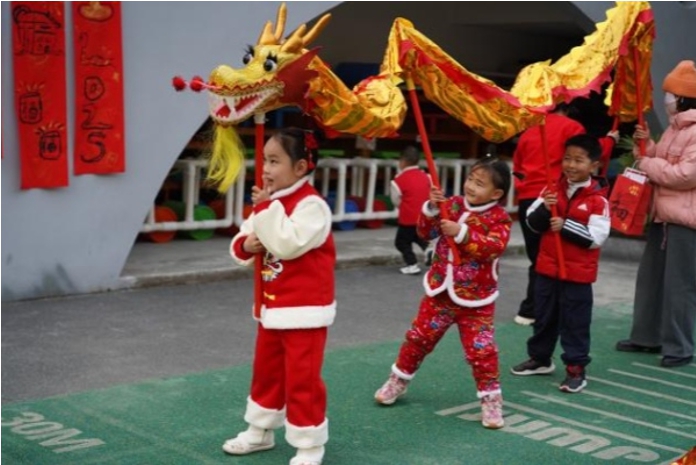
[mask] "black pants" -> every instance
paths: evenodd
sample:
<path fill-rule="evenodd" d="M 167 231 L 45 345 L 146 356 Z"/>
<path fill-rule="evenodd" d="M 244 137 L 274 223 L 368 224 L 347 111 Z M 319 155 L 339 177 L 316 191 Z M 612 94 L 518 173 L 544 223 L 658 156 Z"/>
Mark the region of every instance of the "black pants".
<path fill-rule="evenodd" d="M 408 226 L 398 225 L 395 241 L 395 247 L 402 255 L 407 266 L 413 265 L 417 263 L 416 257 L 413 251 L 412 244 L 417 244 L 424 252 L 427 247 L 428 242 L 418 237 L 416 230 L 416 226 Z"/>
<path fill-rule="evenodd" d="M 591 359 L 589 355 L 590 345 L 590 328 L 592 315 L 593 297 L 592 285 L 558 280 L 541 275 L 537 275 L 535 297 L 536 307 L 534 333 L 527 343 L 528 353 L 531 358 L 545 365 L 549 364 L 559 337 L 563 351 L 561 358 L 564 364 L 584 366 L 590 363 Z"/>
<path fill-rule="evenodd" d="M 527 318 L 534 318 L 534 301 L 535 283 L 537 275 L 535 269 L 541 239 L 541 235 L 536 233 L 529 228 L 526 221 L 528 208 L 531 206 L 535 199 L 530 199 L 526 200 L 520 200 L 518 204 L 518 213 L 520 224 L 523 234 L 526 253 L 531 263 L 528 270 L 528 280 L 526 296 L 520 305 L 518 312 L 519 316 Z"/>

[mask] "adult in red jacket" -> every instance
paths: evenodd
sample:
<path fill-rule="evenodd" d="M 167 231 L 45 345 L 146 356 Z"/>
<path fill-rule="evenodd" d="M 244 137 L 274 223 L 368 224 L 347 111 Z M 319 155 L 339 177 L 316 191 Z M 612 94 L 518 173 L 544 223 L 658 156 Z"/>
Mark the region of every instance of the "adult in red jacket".
<path fill-rule="evenodd" d="M 514 321 L 522 325 L 530 325 L 534 323 L 534 288 L 537 274 L 535 270 L 541 237 L 527 226 L 527 211 L 547 184 L 546 164 L 543 149 L 541 128 L 537 126 L 529 129 L 521 135 L 513 156 L 513 171 L 518 202 L 518 215 L 524 238 L 526 253 L 531 263 L 528 272 L 528 282 L 526 296 L 521 303 Z M 568 116 L 571 109 L 571 105 L 561 103 L 546 117 L 546 137 L 551 179 L 558 180 L 561 173 L 561 162 L 565 149 L 565 143 L 570 137 L 587 132 L 582 124 Z M 599 140 L 602 150 L 600 164 L 607 164 L 618 137 L 618 131 L 614 131 Z"/>

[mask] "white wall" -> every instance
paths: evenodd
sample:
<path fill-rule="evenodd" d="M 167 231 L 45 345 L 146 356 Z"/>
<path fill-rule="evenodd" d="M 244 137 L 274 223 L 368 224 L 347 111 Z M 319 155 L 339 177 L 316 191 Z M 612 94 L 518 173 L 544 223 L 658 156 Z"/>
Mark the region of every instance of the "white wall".
<path fill-rule="evenodd" d="M 20 173 L 13 96 L 10 2 L 2 2 L 2 129 L 4 158 L 2 162 L 2 301 L 102 290 L 118 287 L 121 271 L 148 210 L 170 168 L 185 144 L 207 116 L 205 95 L 192 93 L 175 93 L 171 85 L 171 77 L 179 74 L 188 78 L 198 74 L 205 77 L 218 63 L 240 65 L 245 45 L 256 42 L 265 20 L 275 19 L 278 2 L 122 2 L 125 96 L 126 174 L 109 176 L 70 176 L 70 187 L 50 190 L 19 190 Z M 291 2 L 288 6 L 288 31 L 333 6 L 338 2 Z M 68 103 L 73 99 L 73 75 L 69 70 Z M 71 31 L 70 7 L 66 2 L 66 31 Z M 66 38 L 70 71 L 72 61 L 69 33 Z M 69 126 L 75 115 L 71 105 L 68 116 Z"/>

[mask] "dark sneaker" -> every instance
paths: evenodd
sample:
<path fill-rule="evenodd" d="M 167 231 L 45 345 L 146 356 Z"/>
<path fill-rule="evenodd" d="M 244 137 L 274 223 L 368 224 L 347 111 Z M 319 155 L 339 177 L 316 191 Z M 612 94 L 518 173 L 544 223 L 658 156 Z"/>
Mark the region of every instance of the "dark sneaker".
<path fill-rule="evenodd" d="M 652 347 L 644 346 L 633 343 L 629 340 L 622 340 L 617 343 L 615 347 L 617 351 L 626 352 L 637 352 L 654 353 L 658 353 L 661 351 L 661 347 L 659 346 Z"/>
<path fill-rule="evenodd" d="M 424 264 L 426 267 L 430 267 L 432 264 L 433 257 L 433 253 L 434 253 L 432 249 L 427 249 L 425 253 L 425 257 Z"/>
<path fill-rule="evenodd" d="M 515 366 L 511 368 L 511 373 L 515 375 L 522 376 L 537 375 L 548 374 L 552 373 L 556 369 L 552 361 L 547 365 L 542 364 L 532 359 L 526 361 Z"/>
<path fill-rule="evenodd" d="M 566 368 L 566 379 L 559 385 L 559 390 L 569 393 L 579 393 L 587 384 L 584 367 L 575 365 L 568 365 Z"/>
<path fill-rule="evenodd" d="M 672 357 L 666 356 L 662 358 L 660 365 L 668 368 L 684 366 L 690 364 L 693 360 L 694 356 L 680 357 Z"/>

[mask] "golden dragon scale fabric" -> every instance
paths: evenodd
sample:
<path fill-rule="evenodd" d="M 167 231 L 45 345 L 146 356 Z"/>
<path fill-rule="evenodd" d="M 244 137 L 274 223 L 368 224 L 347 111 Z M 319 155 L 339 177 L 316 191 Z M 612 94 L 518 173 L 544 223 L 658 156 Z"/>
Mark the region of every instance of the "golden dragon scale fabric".
<path fill-rule="evenodd" d="M 607 12 L 607 20 L 598 24 L 595 32 L 585 38 L 583 43 L 552 64 L 548 61 L 535 63 L 524 68 L 519 74 L 511 90 L 507 92 L 488 80 L 470 72 L 414 28 L 412 23 L 402 18 L 396 19 L 389 36 L 388 49 L 382 64 L 382 73 L 403 78 L 408 75 L 422 88 L 425 96 L 451 115 L 491 142 L 501 142 L 540 122 L 543 115 L 559 102 L 589 95 L 592 91 L 600 92 L 603 84 L 611 80 L 611 72 L 618 63 L 621 74 L 622 96 L 612 108 L 625 119 L 636 117 L 634 60 L 629 45 L 637 47 L 639 54 L 641 92 L 644 110 L 651 108 L 651 90 L 649 70 L 654 32 L 652 14 L 648 2 L 622 2 Z"/>
<path fill-rule="evenodd" d="M 652 108 L 652 85 L 650 73 L 650 66 L 652 59 L 652 44 L 655 36 L 654 19 L 650 8 L 639 11 L 634 26 L 634 30 L 631 37 L 626 36 L 620 47 L 620 57 L 614 71 L 614 78 L 607 90 L 605 103 L 609 108 L 609 114 L 619 118 L 623 123 L 637 120 L 640 113 L 644 113 Z M 638 112 L 638 97 L 640 97 L 642 108 Z M 615 88 L 620 90 L 615 93 Z M 636 53 L 635 57 L 632 50 Z"/>
<path fill-rule="evenodd" d="M 397 18 L 392 28 L 388 42 L 388 47 L 382 66 L 382 73 L 403 79 L 410 77 L 416 85 L 422 89 L 426 98 L 436 104 L 450 115 L 463 123 L 489 141 L 500 142 L 510 138 L 524 129 L 540 121 L 542 114 L 535 114 L 521 104 L 518 98 L 499 87 L 493 82 L 468 71 L 429 39 L 414 28 L 411 22 L 402 18 Z"/>

